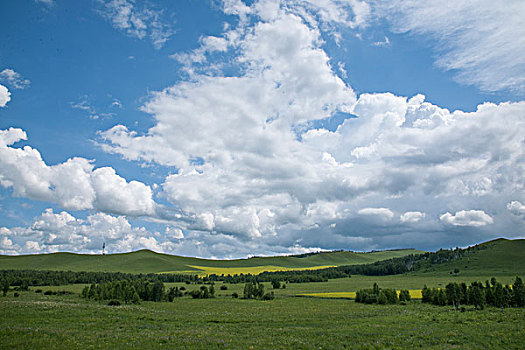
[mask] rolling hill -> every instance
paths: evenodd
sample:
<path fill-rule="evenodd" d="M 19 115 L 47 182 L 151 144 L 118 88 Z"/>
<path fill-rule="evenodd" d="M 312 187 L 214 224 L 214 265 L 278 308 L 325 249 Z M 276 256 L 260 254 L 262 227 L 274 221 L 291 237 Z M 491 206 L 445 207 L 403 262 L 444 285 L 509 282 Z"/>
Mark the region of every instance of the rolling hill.
<path fill-rule="evenodd" d="M 147 250 L 142 250 L 129 253 L 101 255 L 94 255 L 67 253 L 59 253 L 15 256 L 0 256 L 0 269 L 23 269 L 69 271 L 122 272 L 129 273 L 160 273 L 164 272 L 177 273 L 203 274 L 218 273 L 230 274 L 243 273 L 258 273 L 264 271 L 270 271 L 296 269 L 314 269 L 335 266 L 372 263 L 378 261 L 413 254 L 421 253 L 421 251 L 410 249 L 404 250 L 392 250 L 364 253 L 343 251 L 325 252 L 303 256 L 254 257 L 249 259 L 221 260 L 202 259 L 163 254 Z"/>
<path fill-rule="evenodd" d="M 101 255 L 94 255 L 67 253 L 60 253 L 14 256 L 0 256 L 0 270 L 17 269 L 68 271 L 115 272 L 134 273 L 179 273 L 200 275 L 213 274 L 235 274 L 248 273 L 257 274 L 264 271 L 275 271 L 317 269 L 336 266 L 369 264 L 375 262 L 424 252 L 411 249 L 391 250 L 363 253 L 343 251 L 324 252 L 294 256 L 255 257 L 247 259 L 221 260 L 203 259 L 156 253 L 149 250 L 142 250 L 129 253 Z M 497 239 L 483 243 L 462 251 L 459 258 L 439 263 L 424 263 L 420 269 L 408 273 L 409 275 L 434 276 L 477 276 L 481 275 L 502 276 L 521 275 L 525 274 L 525 239 L 514 240 Z"/>
<path fill-rule="evenodd" d="M 461 276 L 476 276 L 481 275 L 494 276 L 525 275 L 525 239 L 510 240 L 501 238 L 479 244 L 467 250 L 459 259 L 449 261 L 439 264 L 434 264 L 419 271 L 410 273 L 416 275 L 424 275 L 445 276 L 451 274 Z M 458 273 L 454 273 L 455 269 Z"/>

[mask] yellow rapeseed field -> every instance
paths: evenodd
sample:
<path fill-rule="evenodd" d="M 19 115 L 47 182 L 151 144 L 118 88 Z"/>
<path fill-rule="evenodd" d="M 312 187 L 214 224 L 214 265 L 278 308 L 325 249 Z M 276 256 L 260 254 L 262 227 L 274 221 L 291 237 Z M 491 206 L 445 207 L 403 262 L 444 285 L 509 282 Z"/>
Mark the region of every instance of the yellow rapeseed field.
<path fill-rule="evenodd" d="M 356 296 L 356 292 L 326 292 L 322 293 L 312 293 L 298 294 L 298 296 L 316 297 L 321 298 L 345 298 L 354 299 Z M 409 291 L 411 298 L 416 299 L 421 299 L 422 297 L 421 290 L 419 289 L 411 289 L 413 290 L 409 290 Z M 398 292 L 399 295 L 399 289 L 397 292 Z"/>
<path fill-rule="evenodd" d="M 242 267 L 217 267 L 197 266 L 187 265 L 190 267 L 199 270 L 197 271 L 177 271 L 161 272 L 164 273 L 188 273 L 194 275 L 198 275 L 202 277 L 213 274 L 220 275 L 225 274 L 223 275 L 248 274 L 258 274 L 264 272 L 282 271 L 295 270 L 314 270 L 327 268 L 331 267 L 335 267 L 335 265 L 327 265 L 311 267 L 301 268 L 290 268 L 279 266 L 274 266 L 270 265 L 264 266 Z"/>

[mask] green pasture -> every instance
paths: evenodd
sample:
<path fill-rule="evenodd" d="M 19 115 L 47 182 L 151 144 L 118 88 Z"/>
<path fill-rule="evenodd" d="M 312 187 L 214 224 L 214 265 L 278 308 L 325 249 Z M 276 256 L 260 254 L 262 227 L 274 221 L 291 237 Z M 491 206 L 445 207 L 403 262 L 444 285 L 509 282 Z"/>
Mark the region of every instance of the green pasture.
<path fill-rule="evenodd" d="M 270 266 L 269 270 L 282 269 L 303 269 L 368 263 L 422 252 L 415 250 L 409 249 L 405 250 L 397 250 L 362 253 L 344 251 L 328 252 L 302 257 L 285 256 L 265 257 L 257 257 L 246 259 L 224 260 L 201 259 L 156 253 L 148 250 L 143 250 L 130 253 L 102 255 L 95 255 L 64 253 L 59 253 L 17 256 L 0 256 L 0 269 L 21 269 L 44 270 L 111 272 L 136 273 L 159 273 L 166 272 L 192 274 L 218 273 L 233 274 L 240 268 L 255 268 L 263 266 Z M 247 269 L 246 271 L 252 270 L 258 273 L 261 269 Z"/>
<path fill-rule="evenodd" d="M 128 348 L 155 349 L 159 348 L 190 349 L 338 349 L 350 348 L 375 349 L 387 348 L 474 349 L 490 348 L 521 349 L 525 343 L 525 310 L 487 308 L 481 312 L 468 307 L 466 312 L 456 312 L 450 307 L 439 307 L 413 301 L 403 305 L 382 306 L 358 304 L 351 300 L 279 297 L 272 301 L 246 300 L 229 298 L 199 299 L 180 298 L 171 303 L 144 302 L 140 305 L 112 307 L 82 299 L 77 295 L 44 295 L 28 291 L 15 298 L 12 291 L 7 297 L 0 297 L 0 339 L 1 349 L 123 349 Z"/>

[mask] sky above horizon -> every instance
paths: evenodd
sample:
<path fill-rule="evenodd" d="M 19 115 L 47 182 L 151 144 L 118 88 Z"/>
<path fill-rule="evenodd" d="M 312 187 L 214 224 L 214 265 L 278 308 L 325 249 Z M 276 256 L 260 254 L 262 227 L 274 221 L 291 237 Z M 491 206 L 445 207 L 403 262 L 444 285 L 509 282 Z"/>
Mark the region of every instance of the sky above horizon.
<path fill-rule="evenodd" d="M 426 250 L 464 246 L 499 237 L 525 238 L 525 1 L 500 1 L 334 0 L 180 0 L 90 0 L 73 2 L 62 0 L 22 0 L 0 2 L 0 180 L 0 254 L 24 254 L 63 251 L 99 254 L 105 241 L 107 253 L 124 252 L 146 248 L 165 253 L 210 258 L 234 258 L 340 249 L 360 251 L 411 247 Z"/>

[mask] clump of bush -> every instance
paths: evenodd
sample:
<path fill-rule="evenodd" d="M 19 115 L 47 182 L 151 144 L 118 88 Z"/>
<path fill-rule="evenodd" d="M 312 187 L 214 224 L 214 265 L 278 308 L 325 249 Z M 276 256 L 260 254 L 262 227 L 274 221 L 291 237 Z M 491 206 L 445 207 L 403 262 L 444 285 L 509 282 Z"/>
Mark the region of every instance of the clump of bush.
<path fill-rule="evenodd" d="M 215 290 L 213 285 L 209 286 L 211 287 L 201 286 L 199 290 L 194 290 L 190 292 L 191 297 L 195 299 L 201 299 L 214 298 L 215 294 Z"/>
<path fill-rule="evenodd" d="M 121 305 L 120 301 L 116 300 L 110 300 L 107 305 L 110 306 L 121 306 Z"/>
<path fill-rule="evenodd" d="M 364 289 L 356 291 L 356 296 L 355 301 L 360 303 L 373 304 L 379 304 L 383 305 L 388 304 L 396 304 L 400 301 L 397 294 L 397 290 L 388 288 L 383 289 L 378 286 L 375 282 L 372 289 Z M 406 295 L 404 295 L 404 300 L 402 301 L 406 301 Z M 408 291 L 406 291 L 409 297 L 410 297 Z"/>
<path fill-rule="evenodd" d="M 250 299 L 269 300 L 273 300 L 275 297 L 273 291 L 269 293 L 265 293 L 264 290 L 264 285 L 261 283 L 249 282 L 245 284 L 245 285 L 243 293 L 243 299 Z"/>

